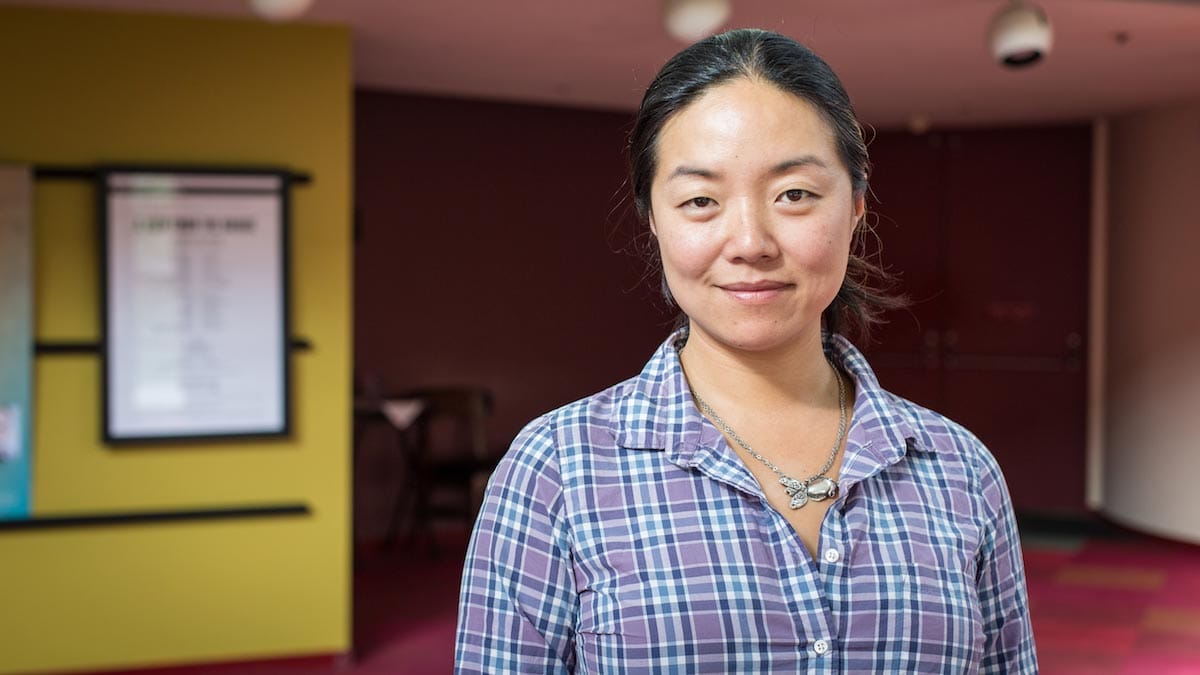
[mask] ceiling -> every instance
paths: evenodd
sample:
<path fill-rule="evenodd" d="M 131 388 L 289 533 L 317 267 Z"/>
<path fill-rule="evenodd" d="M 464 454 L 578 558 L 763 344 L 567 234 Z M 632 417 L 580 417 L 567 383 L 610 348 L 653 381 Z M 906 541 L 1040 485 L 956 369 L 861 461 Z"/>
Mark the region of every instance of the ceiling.
<path fill-rule="evenodd" d="M 984 41 L 988 21 L 1008 0 L 736 0 L 728 27 L 755 26 L 779 31 L 803 41 L 824 57 L 841 76 L 862 119 L 878 127 L 906 126 L 915 117 L 924 117 L 935 126 L 994 125 L 1083 119 L 1200 97 L 1200 2 L 1185 0 L 1037 0 L 1049 16 L 1056 36 L 1053 51 L 1045 61 L 1026 70 L 1005 70 L 994 64 Z M 318 0 L 304 20 L 349 25 L 354 35 L 356 84 L 367 88 L 603 109 L 632 110 L 658 67 L 682 46 L 665 34 L 660 21 L 660 0 Z M 64 6 L 251 17 L 245 0 L 38 0 L 40 6 Z"/>

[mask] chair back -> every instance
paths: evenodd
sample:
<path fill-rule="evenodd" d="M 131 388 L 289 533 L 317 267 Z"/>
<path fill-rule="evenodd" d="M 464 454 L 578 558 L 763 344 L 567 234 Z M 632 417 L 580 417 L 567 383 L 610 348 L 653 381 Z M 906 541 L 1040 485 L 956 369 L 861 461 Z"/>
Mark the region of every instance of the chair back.
<path fill-rule="evenodd" d="M 417 390 L 406 393 L 405 397 L 419 398 L 425 405 L 415 423 L 416 439 L 422 449 L 426 460 L 435 464 L 443 460 L 466 459 L 483 460 L 490 456 L 487 431 L 487 420 L 493 408 L 493 395 L 486 389 L 474 387 L 442 387 Z"/>

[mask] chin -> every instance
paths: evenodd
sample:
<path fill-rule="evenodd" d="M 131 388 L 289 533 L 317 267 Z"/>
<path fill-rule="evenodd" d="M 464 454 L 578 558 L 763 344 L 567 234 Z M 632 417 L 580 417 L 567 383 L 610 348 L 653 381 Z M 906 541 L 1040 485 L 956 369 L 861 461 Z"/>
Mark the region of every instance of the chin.
<path fill-rule="evenodd" d="M 748 326 L 731 330 L 704 331 L 708 337 L 718 343 L 740 351 L 751 352 L 767 352 L 792 345 L 803 340 L 806 332 L 795 328 L 786 328 L 776 325 L 770 326 Z"/>

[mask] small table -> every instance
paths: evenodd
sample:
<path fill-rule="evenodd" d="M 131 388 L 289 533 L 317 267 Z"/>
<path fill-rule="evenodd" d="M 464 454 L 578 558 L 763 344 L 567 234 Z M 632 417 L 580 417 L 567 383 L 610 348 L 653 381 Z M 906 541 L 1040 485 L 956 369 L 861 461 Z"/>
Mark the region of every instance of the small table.
<path fill-rule="evenodd" d="M 400 527 L 411 508 L 411 497 L 415 492 L 411 487 L 415 480 L 421 459 L 418 455 L 421 449 L 412 437 L 413 425 L 426 408 L 426 402 L 418 398 L 376 398 L 356 397 L 354 401 L 354 448 L 353 452 L 356 465 L 360 450 L 360 444 L 366 429 L 375 424 L 385 424 L 393 430 L 398 452 L 402 458 L 404 473 L 397 490 L 396 497 L 387 529 L 384 546 L 391 547 L 398 538 Z"/>

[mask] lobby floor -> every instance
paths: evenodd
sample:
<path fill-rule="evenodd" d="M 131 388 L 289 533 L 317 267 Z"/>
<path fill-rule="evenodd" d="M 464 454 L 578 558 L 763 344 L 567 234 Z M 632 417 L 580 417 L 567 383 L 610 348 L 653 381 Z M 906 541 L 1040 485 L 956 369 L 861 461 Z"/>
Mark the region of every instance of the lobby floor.
<path fill-rule="evenodd" d="M 1024 543 L 1031 611 L 1043 675 L 1200 675 L 1200 548 L 1117 532 L 1086 536 L 1061 531 L 1041 532 L 1026 527 Z M 355 660 L 351 663 L 334 663 L 330 658 L 282 660 L 130 671 L 128 675 L 203 675 L 434 674 L 451 672 L 458 586 L 467 532 L 460 528 L 440 531 L 437 555 L 431 555 L 427 547 L 403 545 L 389 551 L 362 556 L 355 574 Z"/>
<path fill-rule="evenodd" d="M 1030 602 L 1041 672 L 1050 675 L 1180 675 L 1200 673 L 1200 547 L 1131 535 L 1117 538 L 1026 537 L 1024 547 Z"/>

